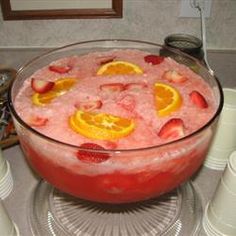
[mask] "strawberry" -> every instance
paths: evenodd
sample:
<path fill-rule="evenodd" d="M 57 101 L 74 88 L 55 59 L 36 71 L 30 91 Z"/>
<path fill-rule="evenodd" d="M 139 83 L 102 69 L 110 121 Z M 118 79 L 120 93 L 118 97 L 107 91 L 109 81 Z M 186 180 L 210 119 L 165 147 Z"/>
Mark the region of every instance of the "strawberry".
<path fill-rule="evenodd" d="M 170 70 L 166 71 L 163 75 L 162 78 L 169 81 L 169 82 L 180 83 L 184 82 L 188 79 L 187 78 L 176 71 L 174 70 Z"/>
<path fill-rule="evenodd" d="M 135 106 L 136 105 L 134 96 L 127 94 L 118 101 L 117 104 L 123 108 L 124 109 L 131 112 L 134 110 Z"/>
<path fill-rule="evenodd" d="M 121 83 L 107 83 L 109 84 L 104 84 L 100 85 L 100 89 L 101 91 L 110 92 L 120 92 L 124 90 L 125 90 L 125 85 Z"/>
<path fill-rule="evenodd" d="M 168 122 L 163 125 L 158 134 L 159 137 L 163 139 L 167 139 L 171 138 L 172 139 L 176 139 L 180 138 L 184 136 L 184 124 L 182 120 L 182 119 L 177 118 L 173 118 L 168 121 Z"/>
<path fill-rule="evenodd" d="M 105 141 L 105 145 L 107 148 L 108 149 L 116 149 L 117 147 L 117 143 L 110 141 Z"/>
<path fill-rule="evenodd" d="M 110 157 L 110 155 L 108 153 L 92 151 L 93 150 L 104 150 L 106 149 L 97 144 L 93 143 L 82 143 L 84 144 L 80 145 L 81 148 L 88 149 L 86 150 L 79 150 L 76 155 L 79 160 L 84 162 L 91 163 L 100 163 L 105 161 L 109 159 Z"/>
<path fill-rule="evenodd" d="M 136 83 L 129 83 L 125 85 L 125 88 L 126 90 L 139 91 L 145 88 L 147 88 L 147 84 L 143 82 L 138 83 L 138 82 Z"/>
<path fill-rule="evenodd" d="M 40 93 L 45 93 L 51 90 L 53 87 L 55 83 L 51 81 L 47 81 L 39 79 L 32 78 L 31 81 L 31 87 L 35 92 Z"/>
<path fill-rule="evenodd" d="M 89 101 L 81 101 L 76 103 L 75 106 L 78 109 L 85 111 L 91 111 L 95 109 L 98 109 L 102 107 L 102 101 L 100 100 L 93 100 Z"/>
<path fill-rule="evenodd" d="M 190 98 L 190 99 L 194 105 L 195 105 L 199 108 L 204 109 L 208 107 L 208 104 L 206 100 L 202 94 L 195 90 L 193 91 L 189 94 Z"/>
<path fill-rule="evenodd" d="M 69 72 L 72 68 L 71 66 L 65 65 L 67 66 L 52 65 L 50 67 L 49 65 L 49 70 L 57 73 L 62 74 Z"/>
<path fill-rule="evenodd" d="M 144 58 L 145 62 L 149 63 L 153 65 L 156 65 L 162 63 L 164 61 L 164 57 L 159 56 L 155 55 L 150 55 L 152 54 L 145 56 Z"/>
<path fill-rule="evenodd" d="M 98 63 L 99 65 L 103 65 L 108 63 L 114 61 L 115 57 L 116 56 L 101 56 L 103 57 L 98 57 Z"/>
<path fill-rule="evenodd" d="M 37 116 L 33 116 L 28 120 L 28 124 L 31 126 L 39 127 L 41 126 L 45 126 L 48 121 L 48 118 Z"/>

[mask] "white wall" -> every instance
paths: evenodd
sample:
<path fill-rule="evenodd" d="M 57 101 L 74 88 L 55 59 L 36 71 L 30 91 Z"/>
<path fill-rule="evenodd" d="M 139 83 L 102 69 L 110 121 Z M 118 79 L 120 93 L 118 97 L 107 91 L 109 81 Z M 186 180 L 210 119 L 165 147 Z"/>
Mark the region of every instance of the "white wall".
<path fill-rule="evenodd" d="M 200 37 L 200 18 L 179 18 L 180 0 L 123 0 L 123 18 L 119 19 L 82 19 L 60 20 L 39 20 L 3 21 L 1 11 L 0 14 L 0 48 L 37 47 L 55 47 L 80 41 L 107 38 L 124 38 L 146 40 L 161 43 L 166 36 L 173 33 L 187 33 Z M 232 49 L 236 50 L 236 0 L 212 0 L 212 8 L 211 17 L 206 20 L 207 42 L 208 49 Z"/>

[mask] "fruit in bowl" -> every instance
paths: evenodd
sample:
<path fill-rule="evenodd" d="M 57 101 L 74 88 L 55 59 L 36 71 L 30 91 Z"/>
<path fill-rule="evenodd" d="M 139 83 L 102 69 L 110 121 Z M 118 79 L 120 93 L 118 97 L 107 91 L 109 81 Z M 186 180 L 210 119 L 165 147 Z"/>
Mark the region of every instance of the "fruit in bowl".
<path fill-rule="evenodd" d="M 196 60 L 177 51 L 172 51 L 178 56 L 179 60 L 168 57 L 158 55 L 163 46 L 147 42 L 123 40 L 99 40 L 79 43 L 56 49 L 33 60 L 20 69 L 9 93 L 9 105 L 22 148 L 29 163 L 40 176 L 57 188 L 77 197 L 93 201 L 109 203 L 121 203 L 139 201 L 155 197 L 172 190 L 190 178 L 200 167 L 207 153 L 217 119 L 222 108 L 222 92 L 218 81 Z M 198 68 L 197 73 L 184 63 L 186 59 Z"/>

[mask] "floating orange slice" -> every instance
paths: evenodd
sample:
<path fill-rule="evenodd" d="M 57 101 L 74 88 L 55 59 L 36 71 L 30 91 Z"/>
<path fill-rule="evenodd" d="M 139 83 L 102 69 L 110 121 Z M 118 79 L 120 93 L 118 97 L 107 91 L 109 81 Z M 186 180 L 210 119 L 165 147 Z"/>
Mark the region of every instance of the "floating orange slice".
<path fill-rule="evenodd" d="M 166 116 L 173 112 L 178 110 L 181 107 L 182 103 L 182 98 L 179 92 L 173 87 L 169 85 L 162 83 L 157 83 L 153 86 L 155 86 L 155 100 L 157 111 L 158 116 L 162 116 L 160 117 Z"/>
<path fill-rule="evenodd" d="M 76 132 L 88 138 L 100 140 L 107 140 L 118 139 L 124 137 L 128 135 L 133 131 L 135 126 L 133 121 L 128 119 L 108 114 L 104 113 L 98 113 L 86 112 L 78 110 L 70 117 L 69 122 L 70 127 Z"/>
<path fill-rule="evenodd" d="M 72 88 L 73 86 L 78 80 L 74 78 L 62 78 L 58 80 L 55 83 L 54 87 L 49 91 L 45 93 L 39 94 L 41 93 L 34 93 L 32 97 L 32 103 L 38 106 L 42 106 L 51 102 L 51 101 L 57 97 L 62 95 Z"/>
<path fill-rule="evenodd" d="M 57 93 L 49 91 L 49 92 L 43 94 L 35 93 L 33 94 L 32 99 L 33 104 L 38 106 L 42 106 L 49 103 L 55 98 L 57 97 Z"/>
<path fill-rule="evenodd" d="M 127 75 L 138 74 L 142 74 L 143 72 L 143 71 L 138 65 L 125 61 L 113 61 L 103 65 L 98 69 L 97 74 L 98 75 Z"/>

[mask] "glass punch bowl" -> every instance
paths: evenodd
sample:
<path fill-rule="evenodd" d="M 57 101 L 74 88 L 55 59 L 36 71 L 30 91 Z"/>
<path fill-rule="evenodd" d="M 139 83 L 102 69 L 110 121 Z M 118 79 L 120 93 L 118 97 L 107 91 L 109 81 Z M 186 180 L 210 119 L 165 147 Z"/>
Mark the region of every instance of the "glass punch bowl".
<path fill-rule="evenodd" d="M 125 40 L 97 40 L 78 43 L 63 47 L 53 50 L 34 59 L 19 70 L 9 92 L 9 105 L 21 146 L 27 160 L 31 167 L 46 181 L 61 191 L 78 198 L 96 202 L 117 204 L 122 203 L 135 202 L 153 198 L 169 192 L 188 180 L 201 166 L 205 158 L 216 126 L 217 120 L 221 111 L 223 102 L 221 87 L 216 79 L 202 64 L 202 63 L 191 57 L 178 51 L 153 43 L 148 42 Z M 32 75 L 35 71 L 60 58 L 76 54 L 80 55 L 92 52 L 103 51 L 114 49 L 126 49 L 124 48 L 144 50 L 157 55 L 163 55 L 167 54 L 179 63 L 184 64 L 190 67 L 206 81 L 212 89 L 214 94 L 217 106 L 216 112 L 213 116 L 203 127 L 191 134 L 183 138 L 163 145 L 126 150 L 94 150 L 84 149 L 88 152 L 101 152 L 109 154 L 110 158 L 106 162 L 100 163 L 86 163 L 78 161 L 74 162 L 66 160 L 83 148 L 78 146 L 70 145 L 50 138 L 41 134 L 26 124 L 16 111 L 14 107 L 14 100 L 19 90 L 26 79 Z"/>

